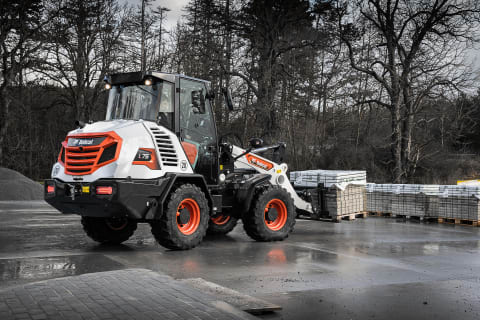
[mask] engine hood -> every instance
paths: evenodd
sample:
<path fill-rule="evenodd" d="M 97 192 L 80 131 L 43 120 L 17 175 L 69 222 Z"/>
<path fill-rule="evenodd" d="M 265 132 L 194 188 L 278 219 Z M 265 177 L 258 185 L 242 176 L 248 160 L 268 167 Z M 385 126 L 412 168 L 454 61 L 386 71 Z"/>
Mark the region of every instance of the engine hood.
<path fill-rule="evenodd" d="M 143 125 L 143 123 L 149 121 L 139 120 L 113 120 L 109 121 L 102 121 L 89 124 L 86 124 L 84 128 L 80 128 L 70 131 L 67 135 L 72 135 L 84 133 L 96 133 L 114 131 L 125 128 L 134 126 Z"/>

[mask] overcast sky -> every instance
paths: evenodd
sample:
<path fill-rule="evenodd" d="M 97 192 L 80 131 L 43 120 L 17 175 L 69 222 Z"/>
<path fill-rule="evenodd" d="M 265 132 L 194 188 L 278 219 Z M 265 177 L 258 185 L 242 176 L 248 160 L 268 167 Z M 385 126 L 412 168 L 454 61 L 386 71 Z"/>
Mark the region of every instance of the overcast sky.
<path fill-rule="evenodd" d="M 167 19 L 164 25 L 165 28 L 169 29 L 176 25 L 177 21 L 181 18 L 184 13 L 182 10 L 189 0 L 156 0 L 151 3 L 151 8 L 156 8 L 160 6 L 169 8 L 171 11 L 167 13 Z M 480 68 L 480 44 L 477 44 L 476 47 L 469 50 L 468 57 L 468 63 L 472 62 L 477 72 Z M 127 0 L 128 3 L 136 5 L 140 5 L 142 0 Z"/>
<path fill-rule="evenodd" d="M 169 29 L 173 26 L 175 26 L 177 22 L 181 17 L 184 14 L 182 10 L 185 5 L 190 1 L 186 0 L 154 0 L 150 5 L 152 9 L 156 9 L 159 6 L 169 8 L 171 11 L 167 13 L 167 19 L 164 26 Z M 138 5 L 138 7 L 141 3 L 141 0 L 126 0 L 129 4 Z"/>

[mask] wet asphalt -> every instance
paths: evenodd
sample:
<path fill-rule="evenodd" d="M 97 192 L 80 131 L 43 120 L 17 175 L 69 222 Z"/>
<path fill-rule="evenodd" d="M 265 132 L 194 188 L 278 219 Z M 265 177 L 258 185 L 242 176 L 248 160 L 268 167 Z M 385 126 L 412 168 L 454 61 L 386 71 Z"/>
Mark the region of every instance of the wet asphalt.
<path fill-rule="evenodd" d="M 241 224 L 228 236 L 207 237 L 199 247 L 189 251 L 169 251 L 155 243 L 148 225 L 141 223 L 132 239 L 119 246 L 102 246 L 89 239 L 82 231 L 79 217 L 74 215 L 62 215 L 41 202 L 0 202 L 0 289 L 35 281 L 80 274 L 130 268 L 145 268 L 164 273 L 175 278 L 200 278 L 281 305 L 284 310 L 259 316 L 265 319 L 480 319 L 480 228 L 372 217 L 339 223 L 298 220 L 293 234 L 283 242 L 260 243 L 253 241 L 245 234 Z"/>

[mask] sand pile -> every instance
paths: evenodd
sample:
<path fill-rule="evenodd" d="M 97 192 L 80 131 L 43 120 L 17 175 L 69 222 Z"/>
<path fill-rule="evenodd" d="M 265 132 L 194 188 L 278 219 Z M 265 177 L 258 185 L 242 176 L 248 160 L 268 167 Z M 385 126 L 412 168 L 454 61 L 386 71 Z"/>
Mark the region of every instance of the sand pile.
<path fill-rule="evenodd" d="M 5 168 L 0 168 L 0 201 L 13 200 L 43 200 L 43 186 L 36 182 L 13 170 Z"/>

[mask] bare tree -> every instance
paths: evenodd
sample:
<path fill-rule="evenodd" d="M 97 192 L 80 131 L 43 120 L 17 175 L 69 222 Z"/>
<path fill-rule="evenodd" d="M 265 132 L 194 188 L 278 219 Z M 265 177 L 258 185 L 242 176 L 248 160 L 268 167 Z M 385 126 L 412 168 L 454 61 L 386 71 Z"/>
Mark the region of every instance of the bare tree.
<path fill-rule="evenodd" d="M 96 0 L 87 2 L 72 0 L 68 0 L 59 4 L 64 12 L 61 18 L 55 20 L 54 24 L 49 34 L 50 41 L 49 50 L 45 53 L 46 61 L 42 67 L 36 70 L 49 80 L 65 89 L 63 100 L 74 108 L 74 113 L 77 119 L 83 118 L 88 120 L 92 117 L 95 105 L 103 86 L 101 81 L 107 72 L 111 71 L 115 64 L 115 58 L 120 49 L 120 38 L 125 26 L 124 21 L 128 11 L 125 7 L 121 8 L 115 0 Z"/>
<path fill-rule="evenodd" d="M 11 91 L 12 86 L 16 85 L 22 82 L 22 72 L 27 68 L 32 66 L 37 63 L 37 58 L 36 53 L 43 45 L 43 28 L 48 21 L 53 12 L 47 12 L 42 0 L 15 0 L 13 1 L 2 1 L 0 9 L 0 120 L 0 165 L 3 164 L 5 141 L 11 121 L 10 108 L 13 98 Z"/>
<path fill-rule="evenodd" d="M 412 136 L 415 114 L 424 99 L 436 88 L 441 87 L 454 86 L 458 73 L 443 72 L 458 62 L 458 52 L 459 44 L 470 39 L 473 29 L 478 27 L 479 19 L 479 3 L 473 0 L 436 0 L 416 2 L 407 0 L 369 0 L 367 1 L 357 1 L 353 7 L 339 3 L 341 38 L 347 46 L 352 68 L 365 74 L 377 81 L 379 85 L 385 89 L 386 96 L 378 96 L 370 101 L 385 107 L 391 112 L 391 148 L 393 164 L 393 181 L 398 182 L 406 181 L 411 173 L 411 169 L 418 158 L 412 145 Z M 376 40 L 372 45 L 375 58 L 367 62 L 359 55 L 356 40 L 362 37 L 362 30 L 376 33 Z M 356 28 L 352 22 L 356 18 L 365 28 Z M 435 58 L 438 53 L 442 59 Z M 350 14 L 345 13 L 351 8 Z"/>

